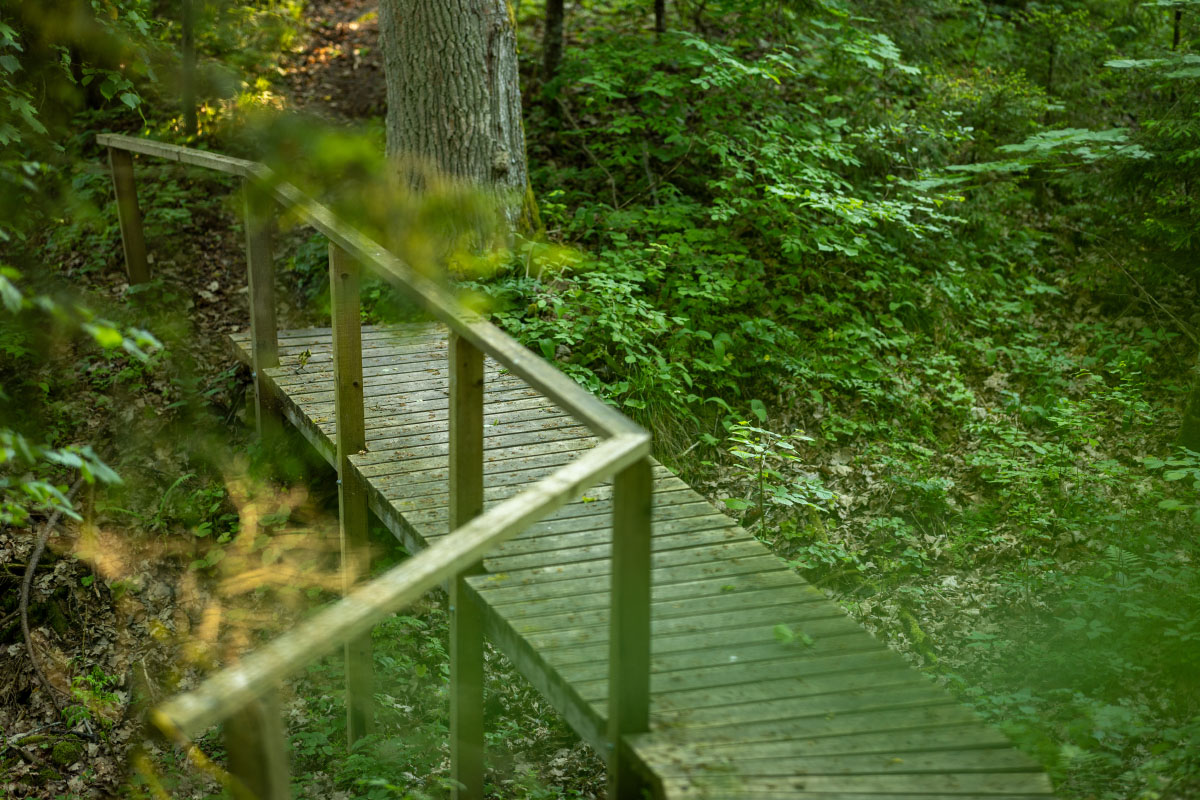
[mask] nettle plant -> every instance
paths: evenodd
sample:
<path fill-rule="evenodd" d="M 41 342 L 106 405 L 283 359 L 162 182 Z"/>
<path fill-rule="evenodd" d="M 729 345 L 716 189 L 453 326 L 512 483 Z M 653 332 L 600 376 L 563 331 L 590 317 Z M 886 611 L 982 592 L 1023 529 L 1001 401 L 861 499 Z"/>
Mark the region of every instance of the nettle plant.
<path fill-rule="evenodd" d="M 818 479 L 797 472 L 793 467 L 801 462 L 796 448 L 801 443 L 814 441 L 800 429 L 786 434 L 778 433 L 743 420 L 729 425 L 728 454 L 734 458 L 734 470 L 748 479 L 754 488 L 757 504 L 742 498 L 729 498 L 724 501 L 727 507 L 734 510 L 754 509 L 757 515 L 765 514 L 768 502 L 776 508 L 826 510 L 835 496 Z M 754 400 L 752 408 L 761 425 L 766 423 L 766 410 L 761 401 Z"/>

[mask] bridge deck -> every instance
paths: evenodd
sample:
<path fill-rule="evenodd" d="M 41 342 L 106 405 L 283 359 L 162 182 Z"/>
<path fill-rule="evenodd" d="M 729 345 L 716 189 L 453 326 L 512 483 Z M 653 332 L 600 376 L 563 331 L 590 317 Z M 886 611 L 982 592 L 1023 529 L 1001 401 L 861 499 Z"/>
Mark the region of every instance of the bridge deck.
<path fill-rule="evenodd" d="M 1051 786 L 1039 767 L 873 637 L 657 461 L 654 468 L 651 732 L 635 737 L 634 750 L 660 796 L 903 800 L 933 797 L 1047 797 Z M 600 486 L 503 546 L 484 562 L 486 574 L 470 580 L 486 617 L 489 636 L 592 746 L 603 752 L 607 688 L 610 488 Z M 367 450 L 351 459 L 368 486 L 372 511 L 414 552 L 447 533 L 448 388 L 445 329 L 428 324 L 362 329 Z M 485 366 L 485 501 L 493 505 L 569 461 L 597 441 L 546 398 L 489 362 Z M 286 416 L 332 464 L 335 434 L 331 340 L 329 329 L 280 331 L 281 366 L 266 372 Z M 780 623 L 811 638 L 811 644 L 778 642 L 773 632 Z M 230 337 L 239 358 L 249 364 L 248 333 Z"/>

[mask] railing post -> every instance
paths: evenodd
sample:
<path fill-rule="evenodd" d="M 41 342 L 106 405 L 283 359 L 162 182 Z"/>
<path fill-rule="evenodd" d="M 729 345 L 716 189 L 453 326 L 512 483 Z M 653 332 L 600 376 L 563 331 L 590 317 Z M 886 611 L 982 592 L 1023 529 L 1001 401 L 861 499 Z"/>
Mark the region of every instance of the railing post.
<path fill-rule="evenodd" d="M 450 720 L 452 797 L 456 800 L 482 800 L 484 785 L 483 668 L 483 628 L 481 610 L 468 597 L 465 579 L 477 567 L 452 579 L 450 587 Z M 449 343 L 449 525 L 452 532 L 483 511 L 483 355 L 476 347 L 455 333 L 451 333 Z"/>
<path fill-rule="evenodd" d="M 633 760 L 623 746 L 622 736 L 649 730 L 651 557 L 651 523 L 652 477 L 649 459 L 640 459 L 616 475 L 613 490 L 613 528 L 608 715 L 608 800 L 641 800 L 645 783 L 633 768 Z"/>
<path fill-rule="evenodd" d="M 287 738 L 276 693 L 270 692 L 259 699 L 248 704 L 227 719 L 223 728 L 229 771 L 242 784 L 235 787 L 234 793 L 237 800 L 290 800 L 291 796 Z"/>
<path fill-rule="evenodd" d="M 246 180 L 243 185 L 246 225 L 248 293 L 250 320 L 252 366 L 256 399 L 256 428 L 263 441 L 271 441 L 279 426 L 279 413 L 267 388 L 266 369 L 279 366 L 277 330 L 274 296 L 273 219 L 273 200 Z"/>
<path fill-rule="evenodd" d="M 349 593 L 358 578 L 369 574 L 368 508 L 365 488 L 350 464 L 350 457 L 366 448 L 365 438 L 359 280 L 361 266 L 344 251 L 332 242 L 329 248 L 330 283 L 333 330 L 337 464 L 338 468 L 341 562 L 344 592 Z M 351 744 L 374 730 L 372 649 L 370 635 L 366 634 L 346 644 L 345 653 L 347 728 L 347 743 Z"/>
<path fill-rule="evenodd" d="M 150 280 L 142 223 L 133 171 L 132 156 L 128 151 L 110 147 L 108 151 L 117 204 L 119 224 L 122 240 L 128 280 L 131 285 L 144 283 Z"/>

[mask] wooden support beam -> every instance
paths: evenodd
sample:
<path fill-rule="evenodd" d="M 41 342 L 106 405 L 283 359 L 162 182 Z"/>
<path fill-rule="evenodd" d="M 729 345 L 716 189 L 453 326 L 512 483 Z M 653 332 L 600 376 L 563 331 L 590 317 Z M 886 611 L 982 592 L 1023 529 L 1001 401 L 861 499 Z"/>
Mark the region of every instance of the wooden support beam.
<path fill-rule="evenodd" d="M 478 564 L 452 579 L 450 589 L 451 630 L 450 635 L 450 717 L 452 797 L 456 800 L 482 800 L 484 784 L 483 663 L 483 615 L 468 591 L 464 577 L 480 570 Z M 479 515 L 483 509 L 483 354 L 469 341 L 452 332 L 449 343 L 449 525 L 451 533 Z"/>
<path fill-rule="evenodd" d="M 369 575 L 368 504 L 366 488 L 357 472 L 351 466 L 350 457 L 366 450 L 365 436 L 360 306 L 360 265 L 337 245 L 330 243 L 329 257 L 334 365 L 337 465 L 338 471 L 341 562 L 344 594 L 349 594 L 359 579 Z M 374 680 L 370 631 L 346 642 L 344 651 L 346 680 L 347 740 L 349 746 L 374 729 L 373 691 Z"/>
<path fill-rule="evenodd" d="M 633 767 L 634 760 L 623 739 L 626 735 L 647 732 L 649 727 L 651 525 L 652 477 L 650 459 L 640 459 L 616 475 L 613 488 L 613 530 L 609 670 L 608 739 L 608 797 L 612 800 L 641 800 L 646 783 Z"/>
<path fill-rule="evenodd" d="M 225 724 L 223 731 L 230 773 L 237 779 L 233 793 L 237 800 L 290 800 L 291 792 L 288 759 L 288 743 L 276 691 L 269 691 L 259 699 L 252 700 L 231 715 Z"/>
<path fill-rule="evenodd" d="M 274 202 L 271 196 L 258 190 L 247 180 L 243 186 L 246 232 L 248 287 L 251 339 L 250 345 L 256 404 L 256 427 L 263 441 L 275 441 L 281 425 L 281 415 L 266 384 L 265 369 L 279 365 L 277 330 L 274 295 L 274 261 L 273 254 Z"/>
<path fill-rule="evenodd" d="M 119 222 L 128 279 L 131 286 L 150 281 L 145 242 L 134 177 L 131 153 L 111 146 L 108 151 L 117 204 Z"/>

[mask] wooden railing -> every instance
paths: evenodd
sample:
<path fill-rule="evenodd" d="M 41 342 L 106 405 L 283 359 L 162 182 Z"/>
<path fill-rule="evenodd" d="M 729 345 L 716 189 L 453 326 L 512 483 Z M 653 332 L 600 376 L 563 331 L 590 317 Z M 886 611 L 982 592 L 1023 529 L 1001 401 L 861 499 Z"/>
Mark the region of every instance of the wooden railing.
<path fill-rule="evenodd" d="M 649 434 L 478 315 L 464 309 L 445 288 L 414 270 L 259 163 L 127 136 L 103 134 L 96 141 L 109 150 L 128 276 L 132 284 L 150 279 L 134 179 L 132 154 L 156 157 L 241 177 L 245 201 L 252 362 L 260 433 L 267 436 L 278 417 L 264 371 L 279 364 L 273 286 L 272 221 L 280 205 L 329 239 L 340 534 L 345 597 L 309 620 L 153 710 L 152 721 L 167 737 L 186 742 L 214 724 L 224 723 L 230 770 L 240 793 L 266 800 L 282 800 L 290 796 L 286 734 L 277 708 L 276 687 L 303 667 L 343 646 L 347 665 L 347 738 L 352 743 L 373 728 L 370 628 L 443 582 L 449 581 L 451 618 L 451 759 L 456 798 L 480 798 L 483 794 L 483 616 L 466 591 L 465 577 L 479 570 L 484 555 L 598 482 L 613 478 L 613 526 L 608 730 L 609 798 L 640 798 L 644 779 L 634 771 L 623 736 L 648 730 L 651 476 Z M 451 534 L 386 573 L 354 588 L 352 576 L 368 574 L 366 486 L 349 461 L 365 444 L 359 293 L 360 268 L 366 266 L 449 328 L 449 493 Z M 593 430 L 601 444 L 516 496 L 483 512 L 483 357 L 492 358 Z"/>

